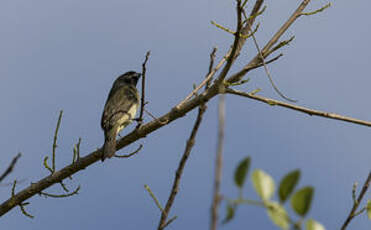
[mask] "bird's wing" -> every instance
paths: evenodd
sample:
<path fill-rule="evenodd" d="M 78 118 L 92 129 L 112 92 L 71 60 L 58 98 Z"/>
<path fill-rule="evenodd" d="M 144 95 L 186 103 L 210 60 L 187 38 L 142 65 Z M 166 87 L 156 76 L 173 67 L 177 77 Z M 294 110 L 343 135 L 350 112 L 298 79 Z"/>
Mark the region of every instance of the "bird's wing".
<path fill-rule="evenodd" d="M 101 125 L 104 130 L 111 129 L 115 124 L 116 126 L 118 121 L 123 115 L 127 114 L 130 116 L 132 115 L 128 113 L 133 106 L 137 106 L 139 102 L 139 96 L 137 91 L 135 87 L 127 86 L 123 86 L 116 89 L 112 89 L 109 94 L 109 96 L 106 102 L 104 110 L 101 121 Z M 129 118 L 132 119 L 134 118 Z"/>

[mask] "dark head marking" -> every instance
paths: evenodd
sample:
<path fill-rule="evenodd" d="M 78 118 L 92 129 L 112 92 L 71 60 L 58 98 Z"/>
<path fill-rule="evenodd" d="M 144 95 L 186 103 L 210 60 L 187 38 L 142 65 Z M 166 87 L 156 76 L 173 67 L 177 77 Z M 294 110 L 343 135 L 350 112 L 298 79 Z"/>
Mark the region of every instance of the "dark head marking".
<path fill-rule="evenodd" d="M 116 80 L 114 84 L 131 84 L 135 86 L 136 86 L 137 83 L 139 78 L 140 78 L 141 74 L 133 71 L 129 71 L 119 76 Z"/>

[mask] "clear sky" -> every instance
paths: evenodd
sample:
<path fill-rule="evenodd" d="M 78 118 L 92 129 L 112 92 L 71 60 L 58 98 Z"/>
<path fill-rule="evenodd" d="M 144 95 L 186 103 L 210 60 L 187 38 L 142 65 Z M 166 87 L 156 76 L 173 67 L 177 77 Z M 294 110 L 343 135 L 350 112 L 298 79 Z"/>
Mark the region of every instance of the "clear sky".
<path fill-rule="evenodd" d="M 53 135 L 59 110 L 64 110 L 57 150 L 57 167 L 61 168 L 71 162 L 73 145 L 81 137 L 81 154 L 85 155 L 103 145 L 103 133 L 100 127 L 100 118 L 107 95 L 114 79 L 120 74 L 130 70 L 140 71 L 145 52 L 150 49 L 152 53 L 147 68 L 149 110 L 157 116 L 162 115 L 189 93 L 193 84 L 201 81 L 207 71 L 210 52 L 213 46 L 218 46 L 217 61 L 221 58 L 231 44 L 232 36 L 210 25 L 211 19 L 230 28 L 234 27 L 234 0 L 207 1 L 95 0 L 30 1 L 22 0 L 1 0 L 0 5 L 0 127 L 0 141 L 2 149 L 0 171 L 4 170 L 17 151 L 23 154 L 7 182 L 17 179 L 25 181 L 17 186 L 17 191 L 49 174 L 42 166 L 42 159 L 51 153 Z M 324 224 L 327 229 L 339 229 L 352 205 L 351 190 L 354 181 L 363 182 L 371 168 L 370 140 L 371 128 L 315 117 L 234 96 L 227 96 L 225 149 L 222 193 L 228 197 L 237 197 L 237 191 L 233 186 L 233 171 L 239 160 L 248 155 L 252 157 L 252 168 L 262 168 L 278 180 L 286 173 L 298 167 L 303 171 L 299 186 L 312 185 L 316 188 L 314 200 L 309 215 Z M 143 187 L 147 183 L 163 204 L 167 199 L 177 165 L 194 121 L 196 112 L 191 113 L 119 152 L 130 152 L 141 143 L 145 146 L 138 155 L 129 159 L 98 162 L 65 181 L 69 189 L 81 185 L 80 195 L 64 199 L 55 199 L 36 196 L 30 199 L 27 210 L 36 217 L 32 219 L 23 216 L 17 207 L 0 219 L 0 229 L 8 230 L 25 229 L 155 229 L 161 214 Z M 288 96 L 299 100 L 299 105 L 355 117 L 360 119 L 371 120 L 370 92 L 371 26 L 367 19 L 371 5 L 370 1 L 334 1 L 331 8 L 317 15 L 300 18 L 282 38 L 296 37 L 292 44 L 281 50 L 285 56 L 268 67 L 280 89 Z M 194 149 L 184 172 L 184 177 L 172 211 L 179 218 L 167 229 L 207 229 L 209 221 L 217 126 L 216 99 L 209 103 Z M 295 9 L 300 1 L 282 0 L 278 1 L 266 1 L 267 11 L 256 20 L 262 24 L 256 36 L 262 46 Z M 240 209 L 234 221 L 220 229 L 275 229 L 263 209 L 247 206 Z M 249 73 L 251 81 L 240 89 L 246 90 L 263 89 L 259 94 L 279 99 L 261 69 Z M 232 71 L 234 72 L 257 53 L 250 40 Z M 358 230 L 369 229 L 370 223 L 364 215 L 355 219 L 348 228 Z M 10 187 L 0 186 L 1 201 L 10 197 Z M 244 193 L 245 197 L 256 199 L 250 180 Z M 313 1 L 307 10 L 314 10 L 328 3 L 327 1 Z M 56 185 L 46 191 L 61 194 L 61 187 Z M 132 124 L 123 134 L 134 128 Z"/>

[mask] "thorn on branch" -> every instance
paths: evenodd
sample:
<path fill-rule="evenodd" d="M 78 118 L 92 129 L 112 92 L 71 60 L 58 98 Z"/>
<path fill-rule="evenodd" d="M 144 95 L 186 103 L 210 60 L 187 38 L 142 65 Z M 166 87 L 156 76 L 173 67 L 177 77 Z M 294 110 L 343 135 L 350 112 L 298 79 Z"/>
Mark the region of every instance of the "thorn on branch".
<path fill-rule="evenodd" d="M 299 14 L 302 15 L 308 16 L 313 15 L 319 13 L 330 7 L 332 5 L 329 1 L 329 3 L 319 9 L 316 10 L 311 12 L 303 13 Z"/>
<path fill-rule="evenodd" d="M 123 155 L 119 155 L 115 154 L 114 157 L 119 158 L 128 158 L 136 154 L 142 149 L 143 145 L 141 143 L 140 146 L 133 152 L 129 154 Z"/>

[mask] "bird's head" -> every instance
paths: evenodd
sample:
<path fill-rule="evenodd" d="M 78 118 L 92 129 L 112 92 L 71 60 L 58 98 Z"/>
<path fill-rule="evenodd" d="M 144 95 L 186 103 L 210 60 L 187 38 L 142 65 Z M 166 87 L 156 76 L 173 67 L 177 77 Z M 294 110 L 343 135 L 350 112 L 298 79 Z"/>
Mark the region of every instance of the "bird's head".
<path fill-rule="evenodd" d="M 116 80 L 114 84 L 130 84 L 134 86 L 136 86 L 139 79 L 141 75 L 140 73 L 137 73 L 133 71 L 129 71 L 119 76 Z"/>

